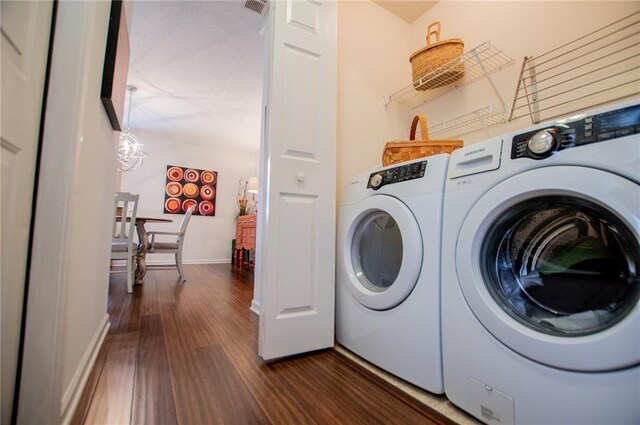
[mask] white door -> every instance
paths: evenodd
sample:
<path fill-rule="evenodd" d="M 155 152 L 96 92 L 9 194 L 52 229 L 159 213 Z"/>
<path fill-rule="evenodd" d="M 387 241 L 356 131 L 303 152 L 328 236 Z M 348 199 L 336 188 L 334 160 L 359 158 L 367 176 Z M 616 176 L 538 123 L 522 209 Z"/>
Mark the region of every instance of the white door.
<path fill-rule="evenodd" d="M 271 57 L 267 107 L 265 154 L 266 193 L 261 198 L 260 218 L 261 242 L 256 252 L 261 256 L 259 276 L 263 294 L 260 324 L 259 353 L 263 359 L 268 360 L 333 346 L 334 340 L 335 231 L 336 73 L 337 3 L 333 1 L 282 0 L 271 2 Z"/>
<path fill-rule="evenodd" d="M 18 356 L 28 246 L 30 230 L 32 202 L 45 73 L 52 13 L 52 3 L 43 1 L 2 1 L 0 8 L 1 22 L 1 104 L 2 112 L 0 136 L 1 140 L 1 242 L 2 257 L 1 278 L 1 423 L 10 423 Z"/>

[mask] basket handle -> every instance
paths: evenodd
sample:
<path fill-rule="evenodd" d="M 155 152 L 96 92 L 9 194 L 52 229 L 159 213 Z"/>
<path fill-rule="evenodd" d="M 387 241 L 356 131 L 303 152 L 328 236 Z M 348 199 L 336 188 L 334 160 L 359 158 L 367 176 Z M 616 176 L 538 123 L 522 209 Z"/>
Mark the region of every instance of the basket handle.
<path fill-rule="evenodd" d="M 436 21 L 429 25 L 427 29 L 427 35 L 426 39 L 427 45 L 428 46 L 432 44 L 440 42 L 440 37 L 441 25 L 440 21 Z M 435 42 L 433 43 L 431 41 L 432 35 L 435 35 Z"/>
<path fill-rule="evenodd" d="M 411 141 L 415 140 L 417 125 L 420 124 L 420 128 L 421 140 L 428 141 L 428 131 L 426 118 L 423 114 L 419 114 L 414 117 L 411 125 L 410 136 Z"/>

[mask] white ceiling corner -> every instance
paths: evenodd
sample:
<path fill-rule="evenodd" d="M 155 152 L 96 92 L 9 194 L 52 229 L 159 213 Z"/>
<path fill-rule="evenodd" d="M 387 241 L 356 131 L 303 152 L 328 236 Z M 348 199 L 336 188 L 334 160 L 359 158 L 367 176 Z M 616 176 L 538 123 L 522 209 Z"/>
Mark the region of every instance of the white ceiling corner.
<path fill-rule="evenodd" d="M 401 0 L 372 0 L 377 4 L 408 23 L 411 23 L 421 16 L 438 2 L 438 0 L 434 1 Z"/>
<path fill-rule="evenodd" d="M 244 0 L 210 1 L 133 1 L 130 37 L 131 55 L 128 82 L 139 89 L 133 96 L 130 125 L 131 131 L 142 130 L 174 141 L 250 151 L 259 150 L 263 67 L 263 46 L 265 41 L 259 34 L 265 20 L 264 16 L 244 8 Z M 142 143 L 153 143 L 150 139 Z"/>

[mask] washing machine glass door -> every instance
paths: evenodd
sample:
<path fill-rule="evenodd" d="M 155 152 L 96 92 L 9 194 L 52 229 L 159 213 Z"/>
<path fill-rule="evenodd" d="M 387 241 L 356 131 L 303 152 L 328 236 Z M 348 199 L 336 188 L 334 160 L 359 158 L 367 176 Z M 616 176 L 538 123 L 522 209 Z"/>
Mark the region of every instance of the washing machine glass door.
<path fill-rule="evenodd" d="M 639 186 L 623 178 L 597 170 L 574 167 L 552 167 L 521 174 L 494 187 L 473 208 L 461 234 L 461 242 L 474 246 L 472 253 L 476 269 L 461 280 L 464 294 L 473 310 L 490 332 L 511 348 L 528 357 L 562 368 L 584 370 L 599 370 L 625 367 L 640 362 L 638 301 L 640 297 L 640 244 L 638 233 L 640 218 L 640 207 L 637 196 Z M 571 352 L 581 346 L 583 353 Z M 635 340 L 631 345 L 618 341 Z"/>
<path fill-rule="evenodd" d="M 349 219 L 351 224 L 345 235 L 343 259 L 348 277 L 348 286 L 351 293 L 360 303 L 369 308 L 379 310 L 385 310 L 396 306 L 406 298 L 416 284 L 422 265 L 422 240 L 416 219 L 407 206 L 396 198 L 385 195 L 375 195 L 359 203 Z"/>

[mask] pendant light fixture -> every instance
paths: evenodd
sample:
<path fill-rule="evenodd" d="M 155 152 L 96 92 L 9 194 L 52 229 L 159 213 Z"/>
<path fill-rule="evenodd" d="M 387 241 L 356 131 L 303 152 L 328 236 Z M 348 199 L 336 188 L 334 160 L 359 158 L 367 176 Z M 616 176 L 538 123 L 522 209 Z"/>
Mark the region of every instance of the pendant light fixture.
<path fill-rule="evenodd" d="M 143 145 L 135 135 L 129 131 L 132 94 L 138 90 L 135 86 L 128 85 L 127 90 L 129 93 L 129 100 L 127 116 L 127 123 L 125 131 L 120 133 L 118 153 L 119 169 L 122 171 L 129 171 L 137 169 L 142 165 L 144 160 L 148 155 L 143 149 Z"/>

